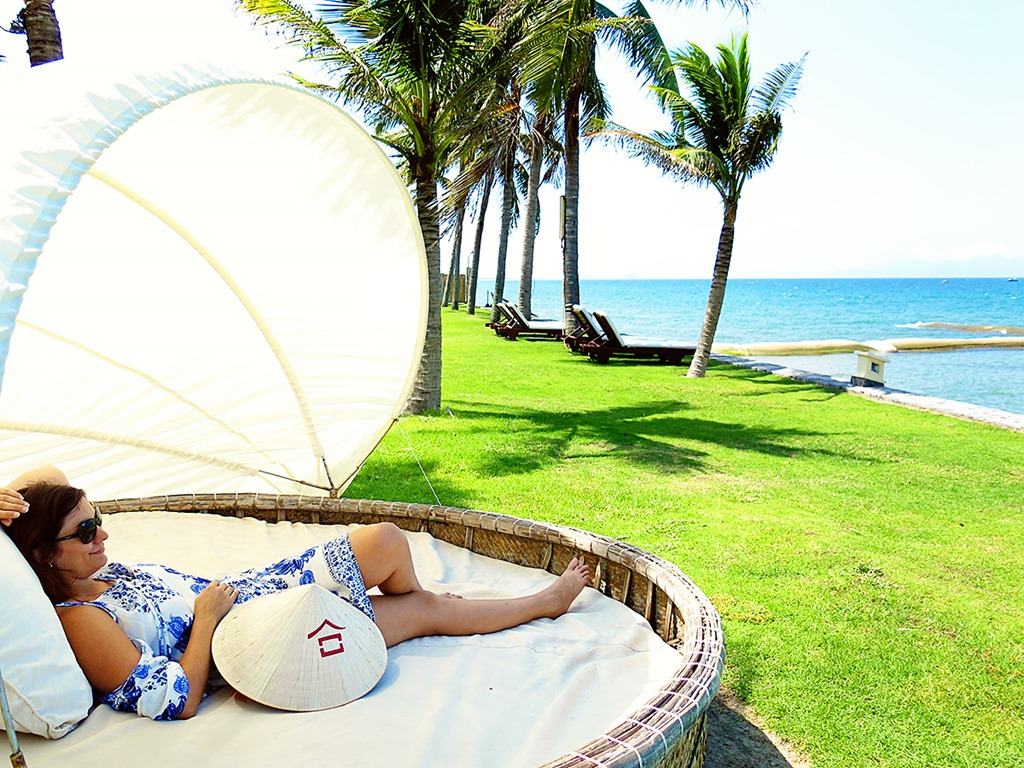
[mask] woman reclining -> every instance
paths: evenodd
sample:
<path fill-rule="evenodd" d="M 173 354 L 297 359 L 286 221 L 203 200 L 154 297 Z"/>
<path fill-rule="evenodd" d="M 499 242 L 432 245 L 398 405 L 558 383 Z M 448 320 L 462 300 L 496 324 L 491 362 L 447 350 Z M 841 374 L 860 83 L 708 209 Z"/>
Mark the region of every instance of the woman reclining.
<path fill-rule="evenodd" d="M 215 672 L 210 668 L 213 631 L 233 606 L 262 595 L 313 581 L 341 596 L 374 620 L 389 647 L 411 638 L 432 635 L 468 635 L 494 632 L 544 617 L 553 619 L 565 613 L 590 579 L 589 567 L 575 559 L 552 585 L 533 595 L 511 599 L 465 599 L 424 590 L 416 577 L 407 540 L 397 525 L 385 523 L 364 526 L 278 563 L 213 580 L 186 574 L 158 565 L 129 566 L 106 562 L 105 541 L 110 537 L 83 491 L 70 486 L 64 474 L 52 466 L 25 473 L 0 491 L 0 522 L 36 574 L 57 611 L 73 652 L 91 685 L 109 706 L 159 720 L 182 719 L 194 716 Z M 365 590 L 377 586 L 383 594 L 369 596 Z"/>

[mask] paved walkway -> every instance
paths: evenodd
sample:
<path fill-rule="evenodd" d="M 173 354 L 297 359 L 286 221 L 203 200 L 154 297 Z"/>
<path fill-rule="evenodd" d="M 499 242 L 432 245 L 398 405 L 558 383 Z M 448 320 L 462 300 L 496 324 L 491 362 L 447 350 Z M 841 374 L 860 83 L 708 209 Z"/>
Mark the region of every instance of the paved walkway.
<path fill-rule="evenodd" d="M 852 386 L 849 381 L 825 375 L 739 357 L 724 355 L 712 355 L 713 359 L 741 367 L 764 372 L 833 389 L 842 389 L 852 394 L 874 400 L 898 404 L 913 408 L 935 412 L 963 419 L 981 422 L 1017 431 L 1024 432 L 1024 415 L 932 396 L 922 395 L 885 387 L 862 387 Z"/>

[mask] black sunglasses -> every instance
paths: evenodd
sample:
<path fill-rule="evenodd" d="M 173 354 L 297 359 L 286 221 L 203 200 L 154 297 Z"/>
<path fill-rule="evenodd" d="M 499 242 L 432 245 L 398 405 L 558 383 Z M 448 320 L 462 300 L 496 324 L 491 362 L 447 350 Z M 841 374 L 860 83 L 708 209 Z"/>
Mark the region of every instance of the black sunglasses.
<path fill-rule="evenodd" d="M 55 542 L 63 542 L 77 537 L 83 544 L 88 544 L 94 541 L 98 531 L 98 528 L 102 526 L 102 519 L 99 512 L 95 512 L 94 517 L 83 521 L 79 523 L 74 533 L 57 538 Z"/>

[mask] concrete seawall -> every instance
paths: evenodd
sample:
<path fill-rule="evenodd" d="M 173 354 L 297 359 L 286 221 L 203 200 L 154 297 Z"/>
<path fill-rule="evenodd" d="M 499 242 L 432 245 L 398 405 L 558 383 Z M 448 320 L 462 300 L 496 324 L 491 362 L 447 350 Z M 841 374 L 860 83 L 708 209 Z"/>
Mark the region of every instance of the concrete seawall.
<path fill-rule="evenodd" d="M 845 339 L 831 339 L 790 342 L 769 342 L 738 345 L 726 343 L 716 344 L 712 348 L 715 354 L 729 355 L 742 357 L 846 353 L 856 351 L 875 351 L 883 353 L 897 353 L 901 351 L 945 351 L 957 349 L 986 348 L 1024 348 L 1024 335 L 975 338 L 900 338 L 880 340 L 857 341 Z"/>
<path fill-rule="evenodd" d="M 870 399 L 943 414 L 963 419 L 980 422 L 1024 433 L 1024 415 L 998 409 L 985 407 L 948 399 L 913 393 L 885 387 L 854 387 L 849 381 L 816 373 L 730 355 L 716 354 L 712 357 L 718 361 L 791 379 L 815 384 L 826 388 L 843 390 L 851 394 Z"/>

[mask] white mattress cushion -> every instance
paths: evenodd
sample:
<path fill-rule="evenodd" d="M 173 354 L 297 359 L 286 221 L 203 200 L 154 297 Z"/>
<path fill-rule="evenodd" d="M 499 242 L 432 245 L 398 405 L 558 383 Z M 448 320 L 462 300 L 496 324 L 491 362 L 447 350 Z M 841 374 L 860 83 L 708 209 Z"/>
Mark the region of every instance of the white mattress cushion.
<path fill-rule="evenodd" d="M 91 689 L 75 659 L 54 609 L 30 567 L 6 534 L 0 534 L 0 621 L 0 667 L 16 730 L 51 738 L 60 738 L 87 716 L 92 703 Z M 0 729 L 6 727 L 0 718 Z"/>
<path fill-rule="evenodd" d="M 117 764 L 129 756 L 144 755 L 147 768 L 193 764 L 209 768 L 342 764 L 346 766 L 536 766 L 576 749 L 612 727 L 666 686 L 679 664 L 679 655 L 659 638 L 642 618 L 616 601 L 588 588 L 559 620 L 543 619 L 487 636 L 418 638 L 389 649 L 387 669 L 379 684 L 363 698 L 336 709 L 307 713 L 285 713 L 235 699 L 226 688 L 205 699 L 195 719 L 170 723 L 156 722 L 101 706 L 73 733 L 58 742 L 26 737 L 21 744 L 31 767 Z M 279 559 L 341 534 L 346 527 L 282 523 L 270 525 L 251 519 L 157 512 L 112 514 L 104 517 L 109 557 L 120 562 L 156 562 L 213 578 Z M 550 574 L 481 556 L 421 533 L 408 533 L 417 573 L 425 588 L 458 593 L 467 598 L 519 596 L 540 590 L 555 578 Z"/>

